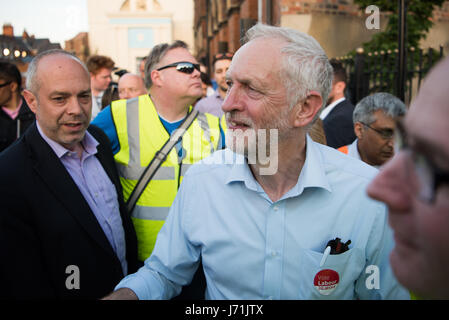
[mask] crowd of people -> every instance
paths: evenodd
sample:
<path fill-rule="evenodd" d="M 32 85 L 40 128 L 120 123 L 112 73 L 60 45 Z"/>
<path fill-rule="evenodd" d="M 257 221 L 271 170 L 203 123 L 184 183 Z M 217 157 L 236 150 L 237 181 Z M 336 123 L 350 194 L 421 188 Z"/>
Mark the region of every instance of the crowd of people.
<path fill-rule="evenodd" d="M 354 105 L 346 98 L 347 74 L 339 61 L 329 60 L 320 44 L 313 37 L 293 29 L 257 24 L 247 31 L 244 44 L 234 53 L 220 53 L 214 56 L 210 78 L 182 40 L 156 45 L 142 61 L 138 74 L 124 73 L 113 83 L 114 60 L 106 56 L 92 55 L 85 64 L 75 56 L 62 50 L 51 50 L 38 54 L 29 65 L 24 89 L 19 70 L 11 63 L 0 63 L 0 242 L 1 299 L 411 299 L 449 299 L 449 234 L 449 194 L 448 87 L 444 78 L 449 70 L 449 58 L 444 59 L 429 73 L 409 108 L 395 96 L 385 92 L 373 93 Z"/>

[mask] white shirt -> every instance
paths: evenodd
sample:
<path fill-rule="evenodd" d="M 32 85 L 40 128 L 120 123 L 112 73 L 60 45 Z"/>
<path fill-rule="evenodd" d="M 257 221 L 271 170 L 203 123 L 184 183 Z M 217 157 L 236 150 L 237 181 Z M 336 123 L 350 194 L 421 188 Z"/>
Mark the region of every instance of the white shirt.
<path fill-rule="evenodd" d="M 99 96 L 94 96 L 92 92 L 92 111 L 91 122 L 101 110 L 101 100 L 104 93 L 104 92 L 105 91 L 101 92 Z"/>
<path fill-rule="evenodd" d="M 409 293 L 397 283 L 389 264 L 389 255 L 393 246 L 392 232 L 388 225 L 385 205 L 367 197 L 365 189 L 367 185 L 376 174 L 377 170 L 334 149 L 314 142 L 307 136 L 306 159 L 296 185 L 276 202 L 271 201 L 253 175 L 247 163 L 228 149 L 218 151 L 194 165 L 187 171 L 167 219 L 158 236 L 154 251 L 137 273 L 128 276 L 119 283 L 116 289 L 127 287 L 134 291 L 139 299 L 168 299 L 180 293 L 181 286 L 190 282 L 201 258 L 207 283 L 205 299 L 409 299 Z M 317 273 L 328 268 L 339 274 L 339 281 L 335 289 L 328 295 L 321 294 L 314 285 Z M 338 237 L 344 242 L 351 240 L 348 251 L 335 255 L 329 255 L 321 267 L 320 263 L 328 241 Z M 377 269 L 378 289 L 367 286 L 371 273 L 370 265 Z M 238 159 L 229 164 L 228 157 Z"/>
<path fill-rule="evenodd" d="M 356 139 L 353 143 L 348 146 L 348 155 L 359 160 L 362 160 L 358 151 L 357 145 L 358 141 L 358 139 Z"/>
<path fill-rule="evenodd" d="M 358 139 L 356 139 L 353 143 L 348 146 L 348 155 L 359 160 L 363 161 L 359 153 L 357 145 L 358 143 Z M 375 167 L 377 169 L 379 169 L 380 166 L 372 166 Z"/>
<path fill-rule="evenodd" d="M 327 106 L 323 109 L 320 115 L 320 119 L 323 120 L 324 120 L 329 113 L 341 102 L 345 100 L 345 98 L 343 97 L 333 102 Z"/>

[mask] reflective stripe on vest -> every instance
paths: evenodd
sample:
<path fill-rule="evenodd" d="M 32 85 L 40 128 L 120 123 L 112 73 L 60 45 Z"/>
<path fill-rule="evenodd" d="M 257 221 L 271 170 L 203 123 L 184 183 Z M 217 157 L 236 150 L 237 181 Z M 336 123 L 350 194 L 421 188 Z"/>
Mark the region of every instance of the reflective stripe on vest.
<path fill-rule="evenodd" d="M 139 198 L 131 215 L 137 234 L 139 260 L 143 261 L 150 255 L 153 249 L 157 235 L 167 216 L 170 207 L 176 195 L 178 188 L 186 171 L 196 162 L 209 155 L 217 149 L 220 138 L 219 119 L 211 115 L 200 113 L 184 134 L 182 140 L 183 158 L 179 159 L 178 152 L 175 147 L 170 151 L 165 160 Z M 169 139 L 169 134 L 163 126 L 149 95 L 143 95 L 132 99 L 114 101 L 111 105 L 111 110 L 121 150 L 114 155 L 122 184 L 125 202 L 127 201 L 138 180 L 154 156 Z"/>

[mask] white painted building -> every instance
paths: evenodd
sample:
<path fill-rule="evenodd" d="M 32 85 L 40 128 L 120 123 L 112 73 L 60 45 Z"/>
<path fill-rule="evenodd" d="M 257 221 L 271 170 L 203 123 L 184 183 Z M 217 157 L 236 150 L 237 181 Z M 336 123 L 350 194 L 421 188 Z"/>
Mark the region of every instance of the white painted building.
<path fill-rule="evenodd" d="M 138 66 L 142 57 L 146 56 L 155 45 L 165 42 L 169 43 L 178 39 L 186 42 L 193 52 L 194 47 L 193 26 L 193 1 L 189 0 L 88 0 L 89 45 L 91 54 L 97 54 L 109 56 L 115 61 L 117 67 L 133 72 L 138 72 Z"/>

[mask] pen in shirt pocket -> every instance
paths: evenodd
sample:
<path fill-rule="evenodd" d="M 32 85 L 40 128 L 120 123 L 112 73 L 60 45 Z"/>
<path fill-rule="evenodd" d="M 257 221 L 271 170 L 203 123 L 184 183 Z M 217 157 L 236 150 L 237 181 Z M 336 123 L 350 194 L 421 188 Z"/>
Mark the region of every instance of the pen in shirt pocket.
<path fill-rule="evenodd" d="M 320 263 L 321 268 L 324 264 L 329 254 L 340 254 L 345 252 L 349 250 L 349 244 L 352 242 L 349 239 L 346 243 L 342 243 L 340 237 L 339 239 L 338 237 L 333 240 L 328 241 Z"/>

